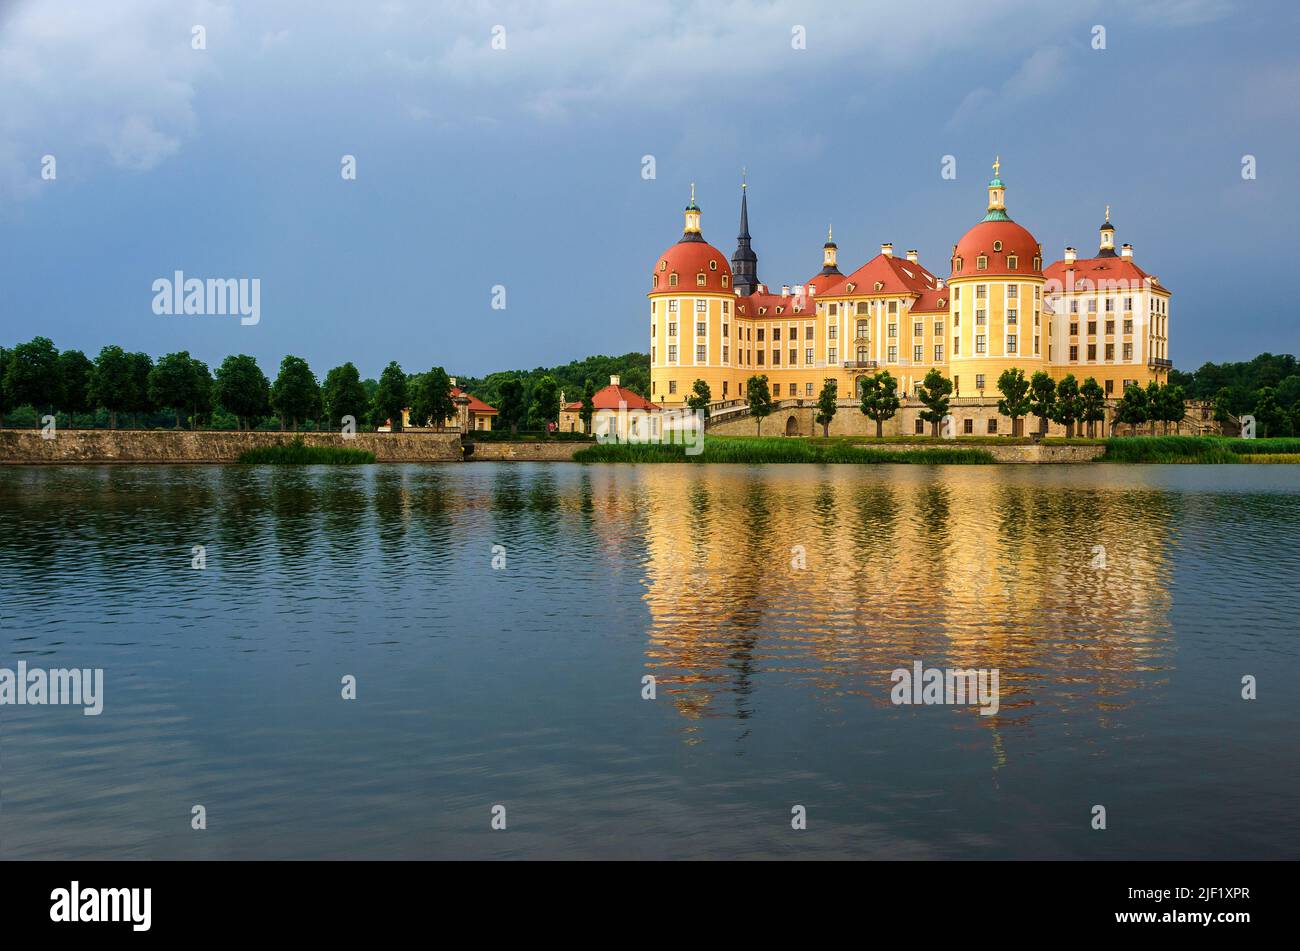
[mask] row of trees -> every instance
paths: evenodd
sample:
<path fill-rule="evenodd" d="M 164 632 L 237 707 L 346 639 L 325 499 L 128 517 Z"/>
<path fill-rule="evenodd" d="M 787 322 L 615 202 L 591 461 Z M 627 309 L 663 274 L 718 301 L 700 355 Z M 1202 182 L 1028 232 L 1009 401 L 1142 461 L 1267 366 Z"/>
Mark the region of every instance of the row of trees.
<path fill-rule="evenodd" d="M 998 412 L 1012 420 L 1012 435 L 1023 435 L 1023 421 L 1032 416 L 1039 420 L 1039 434 L 1046 435 L 1049 420 L 1065 426 L 1067 438 L 1074 438 L 1077 426 L 1091 437 L 1096 435 L 1096 424 L 1105 420 L 1106 396 L 1099 382 L 1090 376 L 1081 385 L 1071 373 L 1058 381 L 1042 370 L 1027 378 L 1021 369 L 1006 369 L 996 382 L 1001 395 Z M 1181 386 L 1151 382 L 1144 388 L 1130 384 L 1116 408 L 1116 421 L 1130 424 L 1134 430 L 1142 423 L 1162 422 L 1167 433 L 1169 422 L 1178 422 L 1185 416 L 1185 400 Z M 902 402 L 898 392 L 898 381 L 886 370 L 860 380 L 859 410 L 876 424 L 876 438 L 883 437 L 883 424 L 897 414 Z M 932 434 L 938 437 L 943 419 L 949 414 L 954 382 L 932 367 L 917 390 L 917 398 L 925 407 L 918 415 L 930 424 Z M 754 375 L 746 383 L 746 399 L 760 435 L 763 419 L 772 413 L 774 406 L 766 375 Z M 826 435 L 838 408 L 838 382 L 827 379 L 817 400 L 815 419 Z M 708 387 L 696 380 L 696 393 L 707 398 Z M 695 408 L 694 396 L 687 404 Z"/>
<path fill-rule="evenodd" d="M 115 345 L 105 346 L 93 360 L 77 349 L 59 352 L 48 338 L 38 337 L 9 349 L 0 348 L 0 415 L 31 405 L 38 415 L 62 412 L 70 416 L 106 411 L 109 428 L 117 428 L 120 416 L 140 417 L 166 410 L 176 428 L 212 422 L 213 415 L 229 417 L 231 425 L 243 429 L 255 427 L 271 415 L 283 430 L 311 423 L 321 429 L 339 427 L 346 416 L 361 424 L 400 420 L 402 409 L 410 406 L 416 418 L 442 421 L 454 415 L 449 376 L 439 367 L 409 378 L 396 362 L 390 363 L 378 381 L 364 381 L 351 361 L 329 370 L 322 385 L 304 359 L 286 355 L 274 380 L 268 379 L 252 355 L 228 355 L 213 374 L 205 363 L 184 351 L 167 354 L 154 361 L 147 353 L 130 353 Z"/>

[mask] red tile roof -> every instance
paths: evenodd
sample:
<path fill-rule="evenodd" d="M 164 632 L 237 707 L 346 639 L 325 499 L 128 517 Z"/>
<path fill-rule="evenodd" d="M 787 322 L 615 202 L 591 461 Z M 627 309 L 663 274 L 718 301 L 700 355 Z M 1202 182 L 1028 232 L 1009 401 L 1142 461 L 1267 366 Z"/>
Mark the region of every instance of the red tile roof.
<path fill-rule="evenodd" d="M 482 415 L 494 415 L 498 414 L 498 410 L 494 408 L 470 394 L 465 392 L 458 387 L 452 387 L 450 392 L 454 400 L 462 396 L 468 399 L 468 407 L 470 412 Z"/>
<path fill-rule="evenodd" d="M 1049 281 L 1057 281 L 1065 292 L 1104 289 L 1112 282 L 1122 282 L 1117 289 L 1128 287 L 1135 290 L 1142 289 L 1146 280 L 1150 279 L 1167 294 L 1170 290 L 1129 259 L 1119 255 L 1076 260 L 1073 264 L 1068 264 L 1063 260 L 1055 262 L 1044 271 L 1044 277 Z"/>
<path fill-rule="evenodd" d="M 721 293 L 733 293 L 731 285 L 731 269 L 727 258 L 722 252 L 703 241 L 684 241 L 673 245 L 656 259 L 652 272 L 651 293 L 684 293 L 698 291 Z M 678 275 L 678 283 L 674 288 L 669 279 L 674 272 Z M 705 285 L 699 285 L 696 278 L 700 274 L 705 275 Z M 726 286 L 721 282 L 724 274 L 727 278 Z"/>
<path fill-rule="evenodd" d="M 609 385 L 593 394 L 593 402 L 595 410 L 619 410 L 622 403 L 629 410 L 638 410 L 659 411 L 660 407 L 625 387 Z M 565 404 L 563 411 L 577 412 L 581 410 L 582 404 L 581 400 Z"/>
<path fill-rule="evenodd" d="M 954 258 L 961 257 L 963 266 L 960 273 L 953 271 L 953 278 L 1036 275 L 1042 272 L 1034 267 L 1034 256 L 1041 256 L 1041 248 L 1036 239 L 1026 228 L 1010 220 L 980 221 L 967 231 L 955 246 Z M 1016 269 L 1008 268 L 1006 258 L 1012 255 L 1018 256 Z M 981 270 L 976 266 L 980 255 L 987 257 L 987 266 Z M 1001 242 L 999 251 L 994 249 L 995 242 Z"/>
<path fill-rule="evenodd" d="M 851 274 L 824 288 L 819 286 L 817 290 L 817 297 L 882 294 L 920 294 L 935 287 L 937 280 L 931 272 L 919 263 L 881 253 L 864 264 Z"/>

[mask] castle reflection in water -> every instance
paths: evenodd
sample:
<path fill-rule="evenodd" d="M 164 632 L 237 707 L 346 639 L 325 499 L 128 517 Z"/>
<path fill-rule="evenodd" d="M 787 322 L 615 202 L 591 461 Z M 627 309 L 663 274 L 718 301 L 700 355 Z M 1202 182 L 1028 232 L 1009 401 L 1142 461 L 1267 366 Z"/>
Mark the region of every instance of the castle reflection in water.
<path fill-rule="evenodd" d="M 1005 468 L 813 468 L 662 467 L 646 487 L 647 603 L 651 614 L 646 666 L 684 717 L 751 716 L 759 684 L 801 683 L 825 701 L 851 696 L 888 707 L 891 671 L 921 661 L 927 666 L 1000 669 L 1001 715 L 975 719 L 994 731 L 1052 705 L 1104 719 L 1131 702 L 1137 685 L 1160 680 L 1170 649 L 1167 537 L 1169 496 L 1129 483 L 1121 491 L 1104 483 L 1058 491 L 1050 478 L 1018 479 Z"/>

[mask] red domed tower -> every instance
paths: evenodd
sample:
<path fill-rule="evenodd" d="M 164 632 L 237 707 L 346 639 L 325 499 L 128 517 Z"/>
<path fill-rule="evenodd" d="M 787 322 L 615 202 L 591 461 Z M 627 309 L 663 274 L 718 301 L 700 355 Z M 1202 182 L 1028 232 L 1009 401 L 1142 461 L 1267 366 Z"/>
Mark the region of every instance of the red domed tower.
<path fill-rule="evenodd" d="M 714 401 L 737 396 L 731 349 L 736 295 L 731 268 L 724 254 L 704 240 L 700 229 L 701 211 L 696 203 L 693 183 L 690 202 L 685 209 L 685 225 L 682 237 L 659 256 L 653 268 L 649 295 L 651 308 L 651 400 L 667 408 L 684 404 L 697 378 L 706 381 Z"/>
<path fill-rule="evenodd" d="M 952 338 L 950 369 L 959 395 L 997 394 L 997 380 L 1005 369 L 1019 368 L 1028 376 L 1047 365 L 1049 340 L 1047 322 L 1042 313 L 1042 247 L 1030 231 L 1012 220 L 1005 209 L 1005 185 L 1000 178 L 1000 159 L 992 163 L 995 174 L 988 186 L 989 201 L 986 216 L 965 233 L 953 248 L 950 277 Z"/>

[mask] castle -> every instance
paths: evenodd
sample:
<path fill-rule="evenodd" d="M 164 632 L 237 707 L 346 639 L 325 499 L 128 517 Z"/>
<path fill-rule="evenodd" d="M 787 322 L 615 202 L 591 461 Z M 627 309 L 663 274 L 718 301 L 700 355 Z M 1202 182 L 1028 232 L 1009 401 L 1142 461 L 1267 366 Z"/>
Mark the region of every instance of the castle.
<path fill-rule="evenodd" d="M 738 245 L 730 260 L 702 238 L 700 209 L 692 191 L 681 239 L 662 253 L 653 267 L 650 291 L 651 401 L 669 408 L 686 402 L 697 379 L 706 382 L 714 401 L 744 399 L 747 378 L 765 373 L 774 399 L 816 399 L 826 378 L 837 380 L 840 399 L 857 399 L 859 379 L 885 369 L 898 380 L 900 396 L 914 393 L 932 367 L 954 382 L 954 396 L 997 399 L 997 379 L 1006 368 L 1020 368 L 1027 377 L 1042 369 L 1057 379 L 1072 373 L 1079 382 L 1095 377 L 1109 399 L 1118 399 L 1127 385 L 1166 380 L 1171 365 L 1167 351 L 1170 290 L 1136 264 L 1130 244 L 1116 251 L 1108 207 L 1096 255 L 1083 259 L 1069 246 L 1061 260 L 1044 266 L 1043 249 L 1032 233 L 1009 216 L 999 160 L 994 162 L 986 214 L 953 245 L 947 278 L 939 278 L 919 263 L 916 250 L 897 257 L 891 243 L 882 244 L 880 253 L 847 275 L 838 266 L 838 248 L 828 230 L 820 270 L 801 285 L 783 285 L 777 294 L 760 281 L 748 223 L 747 186 L 742 184 Z"/>

